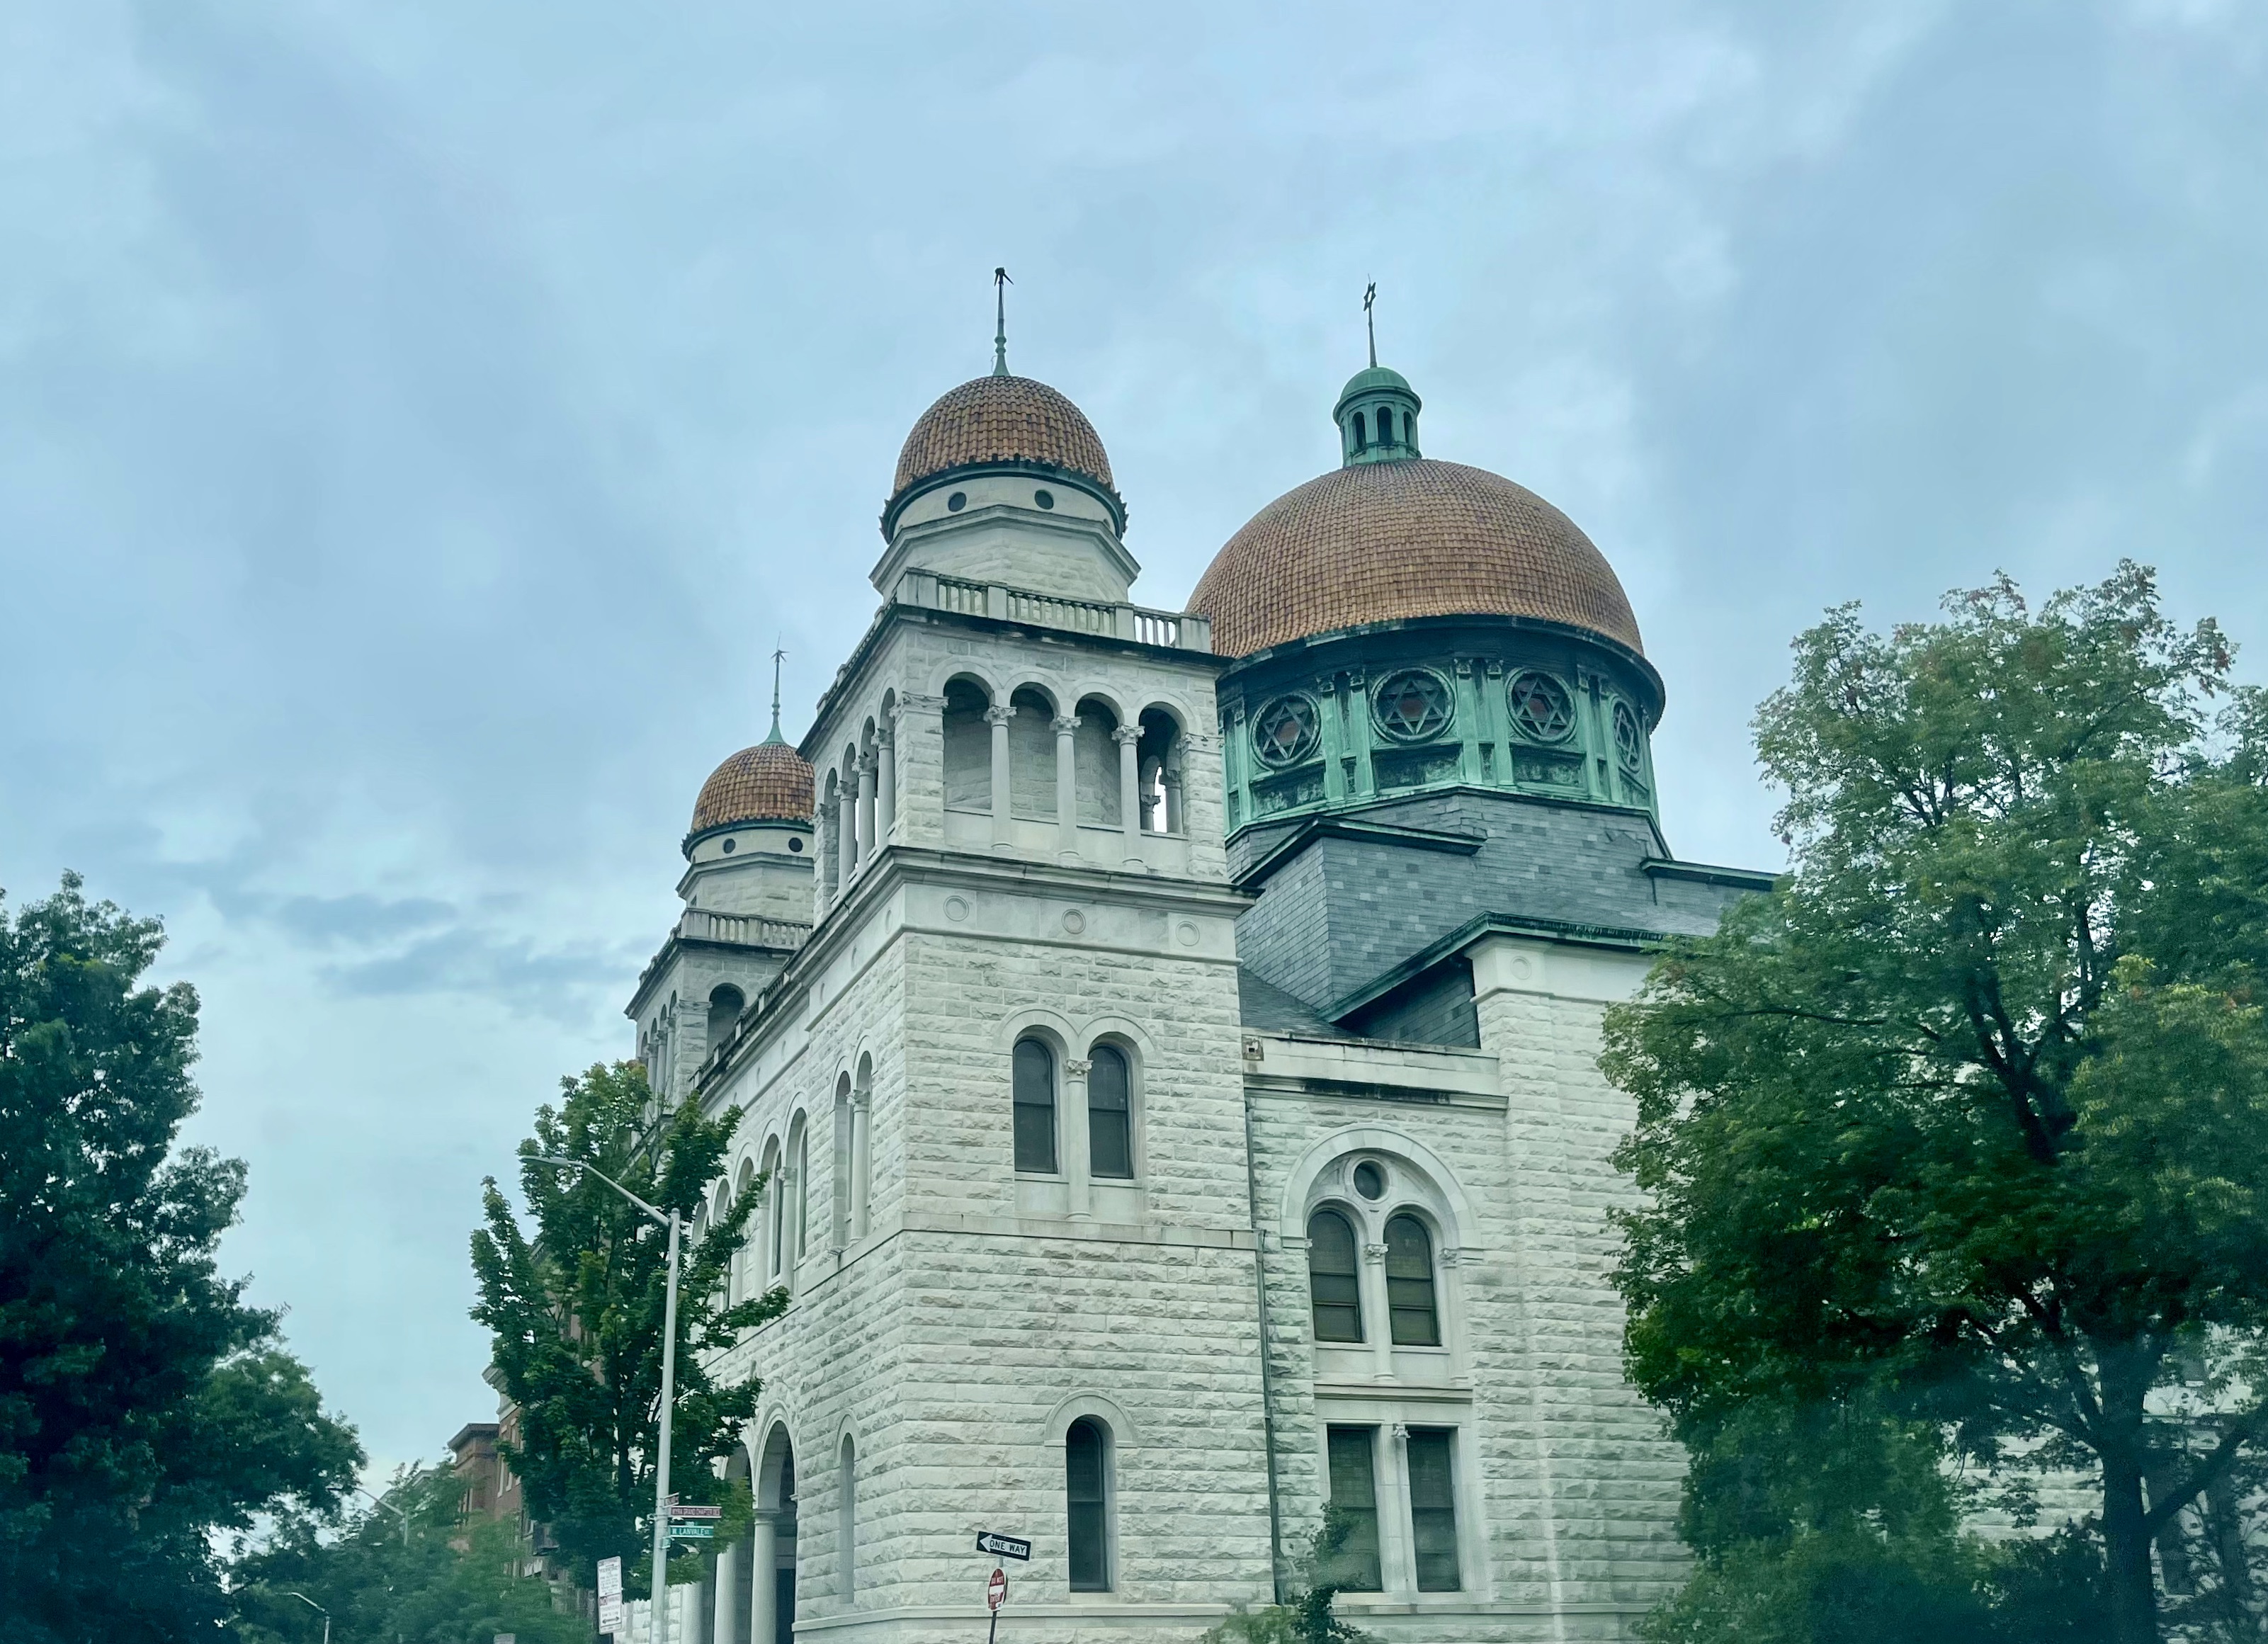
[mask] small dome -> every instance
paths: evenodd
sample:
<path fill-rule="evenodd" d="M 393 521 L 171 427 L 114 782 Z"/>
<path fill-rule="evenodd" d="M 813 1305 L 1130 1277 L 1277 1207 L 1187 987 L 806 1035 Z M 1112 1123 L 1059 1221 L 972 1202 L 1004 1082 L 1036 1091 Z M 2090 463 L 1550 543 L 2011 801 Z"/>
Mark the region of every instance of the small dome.
<path fill-rule="evenodd" d="M 814 770 L 784 741 L 769 741 L 733 755 L 716 769 L 701 788 L 689 828 L 689 836 L 697 836 L 717 828 L 755 822 L 784 821 L 809 825 L 814 815 Z"/>
<path fill-rule="evenodd" d="M 901 451 L 894 482 L 893 500 L 924 480 L 954 468 L 981 463 L 1028 463 L 1086 477 L 1116 497 L 1107 452 L 1088 419 L 1066 396 L 1036 380 L 996 373 L 964 383 L 937 400 L 916 422 Z"/>
<path fill-rule="evenodd" d="M 1351 464 L 1301 485 L 1262 510 L 1217 555 L 1191 596 L 1190 608 L 1211 618 L 1215 650 L 1237 657 L 1304 638 L 1387 620 L 1473 614 L 1541 619 L 1587 630 L 1643 654 L 1640 635 L 1624 590 L 1606 559 L 1573 521 L 1532 492 L 1485 469 L 1422 459 Z"/>
<path fill-rule="evenodd" d="M 1339 397 L 1340 403 L 1366 393 L 1397 391 L 1416 399 L 1415 390 L 1404 377 L 1390 368 L 1373 365 L 1359 372 L 1348 380 Z"/>

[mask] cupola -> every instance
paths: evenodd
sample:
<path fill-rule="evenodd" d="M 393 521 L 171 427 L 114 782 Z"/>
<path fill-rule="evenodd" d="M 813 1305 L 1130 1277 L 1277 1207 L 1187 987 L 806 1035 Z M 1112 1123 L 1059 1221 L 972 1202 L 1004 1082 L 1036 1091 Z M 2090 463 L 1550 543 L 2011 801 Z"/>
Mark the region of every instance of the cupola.
<path fill-rule="evenodd" d="M 1411 460 L 1421 456 L 1417 418 L 1423 403 L 1407 380 L 1397 372 L 1373 364 L 1350 379 L 1335 406 L 1334 417 L 1341 431 L 1344 465 Z"/>

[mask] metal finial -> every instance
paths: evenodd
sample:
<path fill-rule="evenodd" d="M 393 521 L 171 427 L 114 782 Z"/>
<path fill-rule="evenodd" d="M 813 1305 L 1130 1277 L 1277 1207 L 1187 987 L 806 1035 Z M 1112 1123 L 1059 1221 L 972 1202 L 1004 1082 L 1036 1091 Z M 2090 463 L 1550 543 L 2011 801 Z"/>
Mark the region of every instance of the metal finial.
<path fill-rule="evenodd" d="M 783 648 L 777 648 L 771 656 L 775 663 L 775 675 L 770 731 L 766 741 L 773 743 L 781 743 L 785 741 L 782 733 L 780 715 L 781 683 L 781 667 L 785 652 Z"/>
<path fill-rule="evenodd" d="M 1012 282 L 1004 267 L 996 267 L 994 277 L 996 287 L 996 321 L 995 359 L 992 375 L 1009 376 L 1005 353 L 1005 286 Z"/>
<path fill-rule="evenodd" d="M 1369 346 L 1369 365 L 1374 369 L 1378 364 L 1375 338 L 1373 309 L 1377 288 L 1373 281 L 1367 285 L 1363 301 Z"/>

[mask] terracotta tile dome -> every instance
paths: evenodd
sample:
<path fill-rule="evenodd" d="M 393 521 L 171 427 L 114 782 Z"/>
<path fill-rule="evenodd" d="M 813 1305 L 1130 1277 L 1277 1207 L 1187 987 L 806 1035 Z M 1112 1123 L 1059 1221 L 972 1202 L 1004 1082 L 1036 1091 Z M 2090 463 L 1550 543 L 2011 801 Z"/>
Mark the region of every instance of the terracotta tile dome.
<path fill-rule="evenodd" d="M 901 450 L 892 490 L 895 498 L 929 476 L 964 465 L 985 462 L 1029 462 L 1081 475 L 1115 492 L 1108 458 L 1089 419 L 1066 397 L 1043 382 L 998 373 L 968 381 L 942 395 L 917 419 Z"/>
<path fill-rule="evenodd" d="M 1603 556 L 1572 521 L 1542 498 L 1498 475 L 1454 463 L 1421 459 L 1355 464 L 1322 475 L 1263 508 L 1217 555 L 1191 596 L 1190 608 L 1211 618 L 1215 650 L 1237 657 L 1306 637 L 1391 619 L 1475 614 L 1538 618 L 1583 628 L 1643 653 L 1639 631 L 1622 586 Z"/>
<path fill-rule="evenodd" d="M 715 828 L 758 821 L 791 821 L 808 824 L 814 815 L 814 770 L 786 742 L 768 741 L 736 753 L 719 765 L 701 787 L 688 832 L 696 836 Z"/>

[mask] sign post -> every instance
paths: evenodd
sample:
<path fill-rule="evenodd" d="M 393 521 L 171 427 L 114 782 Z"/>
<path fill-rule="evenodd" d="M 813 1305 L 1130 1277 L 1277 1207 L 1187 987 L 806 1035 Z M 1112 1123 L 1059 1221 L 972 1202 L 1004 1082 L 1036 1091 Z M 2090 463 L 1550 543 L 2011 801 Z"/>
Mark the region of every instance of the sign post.
<path fill-rule="evenodd" d="M 617 1556 L 599 1560 L 597 1567 L 599 1609 L 597 1630 L 620 1641 L 626 1634 L 622 1588 L 622 1559 Z"/>
<path fill-rule="evenodd" d="M 1005 1599 L 1007 1588 L 1007 1579 L 1003 1569 L 996 1566 L 991 1573 L 988 1585 L 987 1601 L 990 1617 L 988 1631 L 988 1644 L 996 1644 L 998 1614 Z"/>

